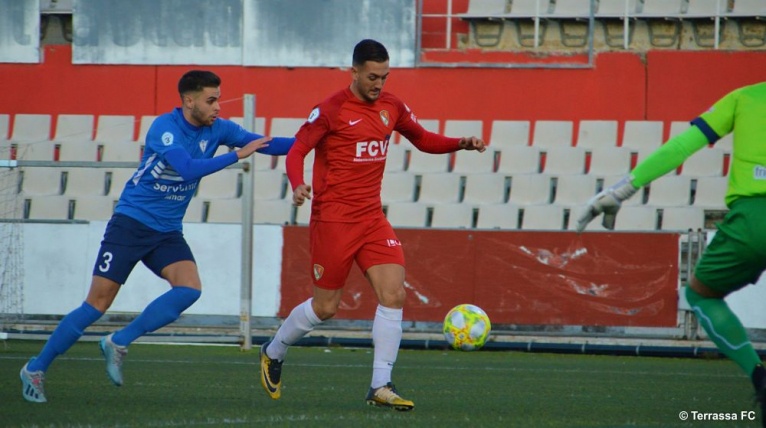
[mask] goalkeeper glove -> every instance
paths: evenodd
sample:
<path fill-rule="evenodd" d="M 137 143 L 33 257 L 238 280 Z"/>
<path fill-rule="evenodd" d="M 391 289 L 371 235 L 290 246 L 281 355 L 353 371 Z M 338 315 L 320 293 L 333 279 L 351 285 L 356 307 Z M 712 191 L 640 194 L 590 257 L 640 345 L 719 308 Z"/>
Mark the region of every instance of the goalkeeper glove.
<path fill-rule="evenodd" d="M 585 210 L 578 219 L 577 228 L 578 233 L 582 231 L 594 218 L 603 213 L 604 215 L 602 224 L 606 228 L 612 230 L 614 227 L 616 215 L 621 206 L 622 202 L 634 195 L 639 190 L 631 184 L 632 176 L 627 176 L 615 184 L 603 190 L 590 199 L 587 204 Z"/>

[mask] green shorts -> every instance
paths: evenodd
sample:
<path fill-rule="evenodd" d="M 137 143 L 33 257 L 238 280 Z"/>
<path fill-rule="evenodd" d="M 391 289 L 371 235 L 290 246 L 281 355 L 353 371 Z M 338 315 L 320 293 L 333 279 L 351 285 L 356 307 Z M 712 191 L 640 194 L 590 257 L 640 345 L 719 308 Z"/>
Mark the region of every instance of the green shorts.
<path fill-rule="evenodd" d="M 726 293 L 735 291 L 745 286 L 756 282 L 766 267 L 766 197 L 750 197 L 738 199 L 731 205 L 730 210 L 718 226 L 718 230 L 699 260 L 695 268 L 695 276 L 700 282 L 717 291 Z"/>

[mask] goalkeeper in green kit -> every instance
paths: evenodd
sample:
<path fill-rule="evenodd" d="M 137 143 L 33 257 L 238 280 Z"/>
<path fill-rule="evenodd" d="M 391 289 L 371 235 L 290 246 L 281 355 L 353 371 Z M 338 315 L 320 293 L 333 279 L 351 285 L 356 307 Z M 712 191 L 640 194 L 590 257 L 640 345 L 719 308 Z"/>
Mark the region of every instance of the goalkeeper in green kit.
<path fill-rule="evenodd" d="M 700 258 L 690 281 L 682 290 L 704 329 L 720 351 L 737 363 L 752 380 L 761 409 L 761 418 L 766 428 L 766 372 L 739 319 L 730 309 L 723 298 L 729 294 L 757 281 L 766 268 L 766 81 L 734 90 L 719 100 L 707 111 L 692 121 L 690 128 L 673 138 L 636 166 L 629 176 L 594 196 L 578 220 L 577 229 L 580 233 L 594 218 L 603 213 L 603 226 L 613 230 L 616 215 L 622 202 L 632 196 L 638 189 L 679 166 L 694 153 L 733 131 L 733 150 L 725 202 L 729 210 L 713 239 Z"/>

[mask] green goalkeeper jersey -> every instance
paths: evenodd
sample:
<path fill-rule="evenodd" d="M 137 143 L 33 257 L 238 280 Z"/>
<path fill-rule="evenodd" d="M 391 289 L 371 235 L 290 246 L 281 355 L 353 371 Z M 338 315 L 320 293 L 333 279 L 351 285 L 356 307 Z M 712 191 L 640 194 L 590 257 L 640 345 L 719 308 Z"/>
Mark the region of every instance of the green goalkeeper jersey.
<path fill-rule="evenodd" d="M 693 126 L 669 141 L 636 167 L 632 172 L 634 185 L 640 187 L 679 166 L 693 153 L 709 144 L 714 143 L 722 137 L 733 131 L 733 148 L 729 174 L 729 182 L 725 200 L 727 206 L 740 197 L 761 195 L 766 196 L 766 81 L 734 90 L 719 100 L 707 111 L 691 122 Z"/>

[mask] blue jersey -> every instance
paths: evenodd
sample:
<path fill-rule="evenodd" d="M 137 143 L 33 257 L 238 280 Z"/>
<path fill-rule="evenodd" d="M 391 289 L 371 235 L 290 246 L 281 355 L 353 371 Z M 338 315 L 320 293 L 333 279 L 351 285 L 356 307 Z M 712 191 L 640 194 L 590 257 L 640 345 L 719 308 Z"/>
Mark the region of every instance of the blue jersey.
<path fill-rule="evenodd" d="M 194 126 L 185 119 L 181 108 L 176 108 L 173 112 L 162 115 L 155 119 L 147 134 L 144 154 L 137 170 L 126 184 L 114 211 L 128 216 L 155 230 L 163 232 L 182 230 L 182 220 L 202 176 L 218 171 L 238 161 L 237 153 L 232 152 L 214 157 L 219 146 L 242 147 L 248 143 L 264 136 L 248 132 L 236 123 L 220 118 L 216 119 L 211 126 Z M 274 138 L 269 143 L 269 147 L 259 149 L 258 152 L 273 155 L 285 155 L 292 145 L 294 138 Z"/>

